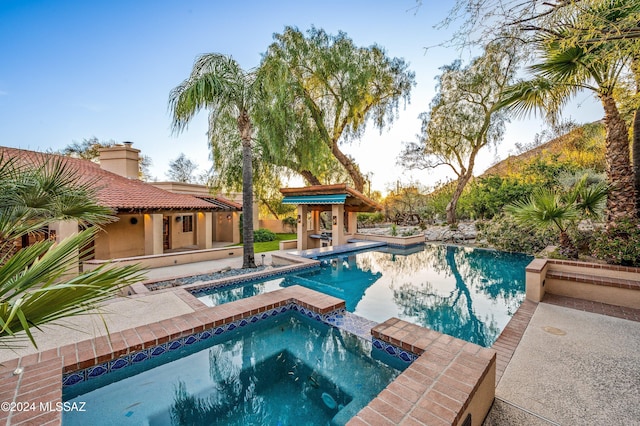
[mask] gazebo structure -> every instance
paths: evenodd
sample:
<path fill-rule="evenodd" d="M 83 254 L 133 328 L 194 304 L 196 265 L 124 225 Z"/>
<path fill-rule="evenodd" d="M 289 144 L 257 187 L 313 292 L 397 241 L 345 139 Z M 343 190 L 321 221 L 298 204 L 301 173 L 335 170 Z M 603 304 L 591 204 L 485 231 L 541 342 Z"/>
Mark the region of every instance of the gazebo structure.
<path fill-rule="evenodd" d="M 350 238 L 354 237 L 357 231 L 357 212 L 374 212 L 382 210 L 383 206 L 344 184 L 337 184 L 333 185 L 320 185 L 298 188 L 281 188 L 280 192 L 284 195 L 283 204 L 297 204 L 297 250 L 303 250 L 317 248 L 330 245 L 336 246 L 346 244 Z M 330 212 L 329 217 L 322 216 L 322 212 Z"/>

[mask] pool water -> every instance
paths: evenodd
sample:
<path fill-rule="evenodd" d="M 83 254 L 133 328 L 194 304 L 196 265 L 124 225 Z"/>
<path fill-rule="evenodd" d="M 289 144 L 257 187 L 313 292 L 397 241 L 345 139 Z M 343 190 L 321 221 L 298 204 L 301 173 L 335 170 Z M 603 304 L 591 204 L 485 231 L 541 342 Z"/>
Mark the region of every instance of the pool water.
<path fill-rule="evenodd" d="M 383 322 L 393 316 L 486 347 L 491 346 L 524 299 L 526 266 L 533 258 L 528 255 L 454 246 L 428 245 L 406 250 L 385 248 L 321 259 L 321 267 L 308 271 L 289 274 L 279 278 L 212 290 L 196 295 L 205 304 L 212 306 L 297 284 L 343 299 L 348 311 L 377 322 Z"/>
<path fill-rule="evenodd" d="M 371 358 L 371 344 L 357 337 L 293 313 L 287 313 L 198 343 L 181 351 L 165 353 L 159 357 L 64 389 L 63 401 L 85 402 L 86 412 L 63 412 L 63 425 L 107 424 L 120 425 L 243 425 L 258 424 L 281 425 L 315 425 L 344 424 L 369 402 L 396 377 L 404 366 L 396 359 L 383 357 L 385 362 Z"/>

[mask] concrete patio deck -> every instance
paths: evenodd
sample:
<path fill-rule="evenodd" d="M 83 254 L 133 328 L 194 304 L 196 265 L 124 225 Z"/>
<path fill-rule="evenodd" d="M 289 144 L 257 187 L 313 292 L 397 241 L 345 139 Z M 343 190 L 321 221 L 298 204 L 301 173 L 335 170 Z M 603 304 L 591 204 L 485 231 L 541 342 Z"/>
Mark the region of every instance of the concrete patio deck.
<path fill-rule="evenodd" d="M 496 389 L 495 413 L 490 414 L 486 425 L 511 424 L 551 424 L 636 425 L 640 423 L 640 322 L 622 319 L 550 304 L 543 302 L 539 304 L 523 336 Z"/>

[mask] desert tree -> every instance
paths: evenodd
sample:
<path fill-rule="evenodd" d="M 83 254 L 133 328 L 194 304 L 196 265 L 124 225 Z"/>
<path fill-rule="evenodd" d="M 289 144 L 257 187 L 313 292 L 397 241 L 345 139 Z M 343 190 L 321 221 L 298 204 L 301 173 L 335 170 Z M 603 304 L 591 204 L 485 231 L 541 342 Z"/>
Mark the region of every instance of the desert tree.
<path fill-rule="evenodd" d="M 198 165 L 192 161 L 182 152 L 176 159 L 169 162 L 169 169 L 166 173 L 166 176 L 173 181 L 185 183 L 194 183 L 197 179 L 194 175 L 194 173 L 198 167 Z"/>
<path fill-rule="evenodd" d="M 414 76 L 403 59 L 389 57 L 381 46 L 358 47 L 343 31 L 333 36 L 320 29 L 312 28 L 305 34 L 296 28 L 287 27 L 283 33 L 274 35 L 275 41 L 269 47 L 259 68 L 262 94 L 265 101 L 260 104 L 256 112 L 260 122 L 266 124 L 259 126 L 260 137 L 275 158 L 289 158 L 293 152 L 299 161 L 299 171 L 304 175 L 303 170 L 312 172 L 319 159 L 322 164 L 331 165 L 327 155 L 333 156 L 347 172 L 356 190 L 363 191 L 366 179 L 354 159 L 344 153 L 341 146 L 362 136 L 368 122 L 372 121 L 380 130 L 393 121 L 401 100 L 408 101 L 411 89 L 415 85 Z"/>
<path fill-rule="evenodd" d="M 506 122 L 508 118 L 508 110 L 503 104 L 506 94 L 506 90 L 512 83 L 519 64 L 519 46 L 507 39 L 506 42 L 495 42 L 488 45 L 482 56 L 477 57 L 465 68 L 458 60 L 452 64 L 441 68 L 442 73 L 438 78 L 437 93 L 431 103 L 429 112 L 421 114 L 422 128 L 418 142 L 410 142 L 406 144 L 397 162 L 409 169 L 425 169 L 447 166 L 452 170 L 457 179 L 452 197 L 446 208 L 446 219 L 449 224 L 456 224 L 456 207 L 465 187 L 472 178 L 477 155 L 484 147 L 499 143 L 503 135 Z"/>

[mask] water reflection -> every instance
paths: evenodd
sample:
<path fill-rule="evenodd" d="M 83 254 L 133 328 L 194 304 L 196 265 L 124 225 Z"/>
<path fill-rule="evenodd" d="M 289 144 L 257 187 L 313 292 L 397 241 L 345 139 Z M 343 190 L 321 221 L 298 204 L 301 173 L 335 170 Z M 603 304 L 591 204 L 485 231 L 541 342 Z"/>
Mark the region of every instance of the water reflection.
<path fill-rule="evenodd" d="M 396 312 L 399 317 L 450 335 L 485 346 L 490 346 L 523 300 L 525 267 L 530 260 L 528 256 L 450 246 L 427 246 L 423 251 L 407 256 L 385 253 L 372 254 L 375 259 L 363 260 L 362 264 L 374 265 L 385 270 L 385 277 L 392 292 L 392 299 L 397 308 Z"/>
<path fill-rule="evenodd" d="M 281 285 L 285 287 L 293 285 L 301 285 L 344 300 L 348 311 L 353 311 L 364 295 L 368 288 L 382 277 L 382 271 L 375 271 L 367 264 L 367 258 L 360 255 L 355 255 L 343 256 L 321 261 L 321 267 L 313 271 L 286 277 Z"/>
<path fill-rule="evenodd" d="M 490 346 L 524 299 L 525 268 L 532 258 L 525 255 L 453 246 L 431 245 L 415 247 L 406 250 L 387 248 L 375 251 L 363 252 L 322 260 L 322 266 L 312 271 L 289 275 L 284 278 L 223 290 L 200 299 L 209 304 L 219 304 L 293 285 L 301 285 L 345 300 L 347 310 L 374 321 L 382 322 L 393 316 L 469 341 L 485 346 Z"/>

